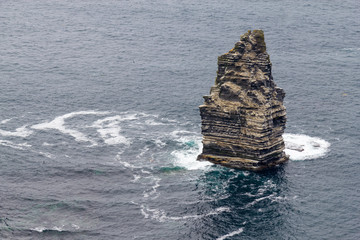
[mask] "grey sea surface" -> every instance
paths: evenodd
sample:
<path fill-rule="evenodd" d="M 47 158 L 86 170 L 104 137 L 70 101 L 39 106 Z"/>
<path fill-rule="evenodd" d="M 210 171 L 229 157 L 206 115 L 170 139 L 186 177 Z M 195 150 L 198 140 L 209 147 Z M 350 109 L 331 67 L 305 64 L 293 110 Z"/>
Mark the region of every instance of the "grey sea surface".
<path fill-rule="evenodd" d="M 359 135 L 360 125 L 360 2 L 356 0 L 312 1 L 303 0 L 215 1 L 138 0 L 76 1 L 61 0 L 11 1 L 0 1 L 0 239 L 286 239 L 360 239 L 360 233 L 360 147 Z M 214 82 L 217 69 L 217 57 L 230 49 L 248 29 L 263 29 L 272 63 L 274 82 L 285 91 L 288 122 L 284 137 L 290 159 L 288 164 L 270 171 L 258 173 L 230 169 L 195 160 L 202 148 L 198 107 Z M 293 146 L 304 148 L 302 152 L 292 151 Z"/>

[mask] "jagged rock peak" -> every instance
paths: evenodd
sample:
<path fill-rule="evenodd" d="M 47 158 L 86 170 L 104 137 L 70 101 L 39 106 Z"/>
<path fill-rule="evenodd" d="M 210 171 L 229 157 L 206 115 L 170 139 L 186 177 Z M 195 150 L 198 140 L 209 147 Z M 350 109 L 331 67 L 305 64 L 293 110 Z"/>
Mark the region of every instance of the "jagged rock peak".
<path fill-rule="evenodd" d="M 242 53 L 245 51 L 254 51 L 260 53 L 262 53 L 266 51 L 266 46 L 264 36 L 264 32 L 261 30 L 252 30 L 254 31 L 249 30 L 248 32 L 244 34 L 240 37 L 240 41 L 236 43 L 234 48 L 231 50 L 236 51 Z"/>
<path fill-rule="evenodd" d="M 280 88 L 276 87 L 272 76 L 270 59 L 266 49 L 263 30 L 253 30 L 243 34 L 232 50 L 218 57 L 218 69 L 215 84 L 211 89 L 209 96 L 204 96 L 205 103 L 199 107 L 202 120 L 203 148 L 203 153 L 198 156 L 198 160 L 205 160 L 231 167 L 245 169 L 259 170 L 279 164 L 288 160 L 284 152 L 284 142 L 282 136 L 285 128 L 286 118 L 286 110 L 282 103 L 286 93 Z"/>

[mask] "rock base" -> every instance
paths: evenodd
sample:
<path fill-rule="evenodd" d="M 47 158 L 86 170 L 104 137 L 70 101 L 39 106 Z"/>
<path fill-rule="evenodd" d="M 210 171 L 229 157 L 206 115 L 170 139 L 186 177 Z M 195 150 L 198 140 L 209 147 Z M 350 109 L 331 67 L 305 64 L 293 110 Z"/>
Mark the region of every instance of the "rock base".
<path fill-rule="evenodd" d="M 200 154 L 197 159 L 199 161 L 207 161 L 227 167 L 232 168 L 246 170 L 256 171 L 260 171 L 273 167 L 277 166 L 286 162 L 289 160 L 289 156 L 285 154 L 281 158 L 268 162 L 264 162 L 255 160 L 236 157 L 232 157 L 220 156 L 212 155 Z"/>

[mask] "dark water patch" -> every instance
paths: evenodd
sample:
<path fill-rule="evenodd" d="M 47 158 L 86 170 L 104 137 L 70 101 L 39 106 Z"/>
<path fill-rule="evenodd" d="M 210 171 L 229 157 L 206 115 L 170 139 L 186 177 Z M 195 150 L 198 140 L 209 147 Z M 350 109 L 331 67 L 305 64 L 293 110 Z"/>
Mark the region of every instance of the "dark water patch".
<path fill-rule="evenodd" d="M 89 164 L 85 165 L 69 166 L 48 166 L 47 173 L 48 176 L 62 178 L 68 178 L 73 180 L 85 178 L 108 178 L 112 176 L 121 176 L 125 178 L 132 176 L 124 169 L 120 168 L 116 168 L 106 165 L 89 166 L 91 165 Z"/>
<path fill-rule="evenodd" d="M 204 193 L 215 200 L 206 203 L 214 208 L 222 206 L 229 206 L 229 211 L 206 217 L 196 222 L 195 227 L 188 235 L 194 237 L 194 236 L 201 237 L 208 239 L 219 237 L 233 231 L 239 231 L 240 237 L 243 231 L 248 236 L 255 238 L 259 238 L 259 236 L 268 236 L 276 238 L 283 238 L 280 229 L 285 229 L 289 230 L 291 228 L 287 223 L 283 216 L 291 207 L 292 196 L 288 196 L 288 192 L 284 192 L 286 182 L 283 169 L 281 169 L 265 172 L 261 174 L 241 171 L 237 170 L 225 170 L 208 171 L 202 178 Z M 202 229 L 202 235 L 195 234 L 198 228 Z M 223 194 L 219 195 L 220 191 Z M 243 229 L 239 230 L 240 226 Z"/>
<path fill-rule="evenodd" d="M 160 173 L 170 174 L 173 173 L 186 171 L 186 168 L 178 166 L 171 166 L 173 167 L 169 166 L 171 167 L 161 167 L 159 170 Z"/>

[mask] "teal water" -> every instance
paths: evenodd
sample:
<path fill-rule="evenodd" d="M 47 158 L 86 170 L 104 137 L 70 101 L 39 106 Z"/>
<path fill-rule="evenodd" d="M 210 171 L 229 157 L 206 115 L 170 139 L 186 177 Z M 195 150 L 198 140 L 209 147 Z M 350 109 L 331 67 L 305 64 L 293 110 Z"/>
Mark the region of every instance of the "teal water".
<path fill-rule="evenodd" d="M 0 239 L 358 239 L 360 235 L 359 177 L 360 49 L 359 2 L 354 0 L 338 1 L 211 1 L 201 2 L 163 0 L 155 1 L 43 1 L 1 1 L 0 7 Z M 200 118 L 198 108 L 215 80 L 218 56 L 228 51 L 247 29 L 263 29 L 273 68 L 273 76 L 277 85 L 285 90 L 288 122 L 284 139 L 291 158 L 287 165 L 262 173 L 235 170 L 195 161 L 201 149 Z M 305 149 L 301 153 L 291 150 L 299 147 Z"/>

